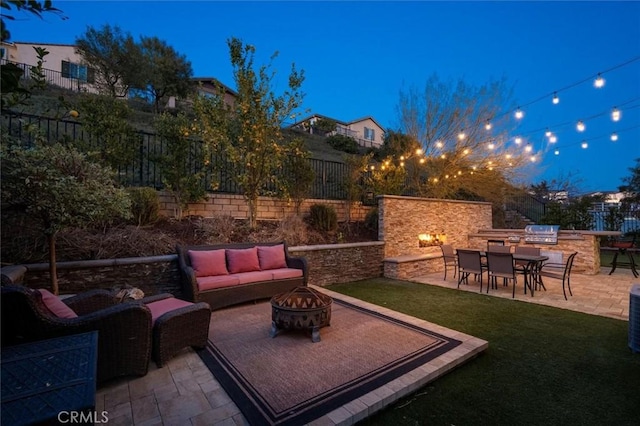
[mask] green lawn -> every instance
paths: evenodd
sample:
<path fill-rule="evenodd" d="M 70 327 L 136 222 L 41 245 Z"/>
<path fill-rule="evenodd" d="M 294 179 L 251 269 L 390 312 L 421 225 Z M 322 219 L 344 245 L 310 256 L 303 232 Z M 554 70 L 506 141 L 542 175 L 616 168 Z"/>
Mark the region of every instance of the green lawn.
<path fill-rule="evenodd" d="M 628 322 L 579 313 L 550 307 L 426 285 L 380 278 L 330 286 L 329 289 L 420 318 L 487 340 L 490 347 L 480 356 L 375 415 L 363 421 L 362 425 L 568 425 L 640 425 L 640 354 L 632 354 L 628 346 Z"/>

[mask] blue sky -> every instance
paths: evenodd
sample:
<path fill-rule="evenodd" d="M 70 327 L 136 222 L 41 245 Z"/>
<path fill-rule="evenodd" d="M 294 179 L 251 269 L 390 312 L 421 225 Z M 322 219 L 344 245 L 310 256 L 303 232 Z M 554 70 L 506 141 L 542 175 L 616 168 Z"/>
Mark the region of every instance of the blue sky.
<path fill-rule="evenodd" d="M 68 19 L 46 14 L 43 20 L 27 17 L 9 23 L 13 41 L 72 44 L 90 26 L 116 25 L 135 36 L 158 36 L 190 60 L 196 77 L 214 77 L 234 87 L 226 40 L 233 36 L 257 47 L 257 63 L 264 64 L 275 50 L 280 53 L 273 65 L 281 79 L 276 80 L 275 92 L 284 91 L 291 62 L 306 73 L 304 107 L 312 112 L 347 121 L 371 115 L 383 126 L 394 130 L 399 126 L 396 109 L 400 91 L 412 86 L 421 87 L 434 72 L 443 80 L 463 79 L 474 86 L 505 77 L 513 90 L 513 103 L 528 106 L 516 132 L 529 137 L 535 149 L 544 152 L 531 181 L 536 182 L 573 176 L 582 191 L 616 190 L 640 154 L 640 2 L 281 2 L 147 1 L 141 2 L 53 1 Z M 549 126 L 559 138 L 551 151 L 542 133 Z M 602 89 L 594 89 L 591 79 L 600 71 L 607 82 Z M 622 119 L 615 124 L 608 113 L 615 105 L 622 111 Z M 574 123 L 582 119 L 588 128 L 582 133 L 576 132 Z M 551 104 L 551 93 L 559 90 L 560 104 Z M 614 130 L 619 136 L 617 143 L 609 140 Z M 589 144 L 587 149 L 580 148 L 583 140 Z"/>

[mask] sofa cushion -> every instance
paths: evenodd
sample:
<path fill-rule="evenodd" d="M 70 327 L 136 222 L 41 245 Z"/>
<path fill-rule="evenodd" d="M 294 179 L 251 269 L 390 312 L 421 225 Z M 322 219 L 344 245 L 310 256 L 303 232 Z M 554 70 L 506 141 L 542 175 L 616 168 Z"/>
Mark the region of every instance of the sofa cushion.
<path fill-rule="evenodd" d="M 59 318 L 78 318 L 77 314 L 70 308 L 57 296 L 45 289 L 39 289 L 43 301 L 48 310 L 55 316 Z"/>
<path fill-rule="evenodd" d="M 160 300 L 146 304 L 151 312 L 152 318 L 152 324 L 155 324 L 156 320 L 164 314 L 175 310 L 193 305 L 194 304 L 177 298 L 170 297 L 165 299 Z"/>
<path fill-rule="evenodd" d="M 260 271 L 260 264 L 259 264 L 257 247 L 253 247 L 246 249 L 226 249 L 226 253 L 229 273 L 233 274 L 245 272 Z"/>
<path fill-rule="evenodd" d="M 240 282 L 236 275 L 219 275 L 217 276 L 197 277 L 196 280 L 200 291 L 205 291 L 218 288 L 224 287 L 228 287 L 238 285 Z"/>
<path fill-rule="evenodd" d="M 284 249 L 284 244 L 278 244 L 280 245 L 268 246 L 258 246 L 258 255 L 260 267 L 261 270 L 268 270 L 281 268 L 285 268 L 287 267 Z"/>
<path fill-rule="evenodd" d="M 272 274 L 274 280 L 277 280 L 291 278 L 303 277 L 303 272 L 301 269 L 289 268 L 278 268 L 280 269 L 275 269 L 267 271 Z"/>
<path fill-rule="evenodd" d="M 258 282 L 269 281 L 273 280 L 273 275 L 271 271 L 254 271 L 250 272 L 247 272 L 236 274 L 241 284 L 246 284 Z"/>
<path fill-rule="evenodd" d="M 188 253 L 196 277 L 226 275 L 229 273 L 226 266 L 225 249 L 219 249 L 217 250 L 189 250 Z"/>

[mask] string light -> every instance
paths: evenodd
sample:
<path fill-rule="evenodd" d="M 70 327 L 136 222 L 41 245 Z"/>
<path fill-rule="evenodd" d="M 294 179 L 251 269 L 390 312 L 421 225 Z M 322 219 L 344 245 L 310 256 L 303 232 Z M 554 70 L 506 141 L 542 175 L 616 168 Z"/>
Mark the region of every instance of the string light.
<path fill-rule="evenodd" d="M 458 139 L 461 140 L 465 139 L 466 135 L 464 132 L 464 130 L 461 130 L 458 135 Z"/>
<path fill-rule="evenodd" d="M 621 112 L 615 107 L 614 107 L 611 113 L 611 117 L 612 121 L 616 122 L 620 120 L 621 116 Z"/>
<path fill-rule="evenodd" d="M 552 134 L 549 139 L 549 142 L 552 143 L 556 143 L 557 141 L 557 136 Z"/>
<path fill-rule="evenodd" d="M 519 106 L 515 113 L 515 118 L 518 119 L 522 119 L 524 117 L 524 113 Z"/>
<path fill-rule="evenodd" d="M 436 140 L 436 146 L 437 148 L 441 148 L 443 147 L 443 143 L 442 142 L 438 140 L 437 142 Z"/>
<path fill-rule="evenodd" d="M 580 119 L 577 123 L 576 127 L 577 131 L 582 132 L 586 129 L 586 127 L 583 121 L 581 120 Z"/>
<path fill-rule="evenodd" d="M 556 149 L 554 152 L 555 155 L 559 155 L 560 153 L 560 151 Z"/>
<path fill-rule="evenodd" d="M 588 147 L 588 143 L 585 141 L 584 140 L 581 144 L 581 146 L 583 149 L 587 149 Z"/>
<path fill-rule="evenodd" d="M 558 98 L 557 92 L 554 92 L 553 98 L 552 99 L 552 103 L 554 104 L 558 104 L 560 101 L 559 96 Z"/>
<path fill-rule="evenodd" d="M 491 120 L 487 120 L 486 124 L 485 125 L 485 129 L 487 130 L 491 130 L 492 126 L 491 122 L 489 121 Z"/>
<path fill-rule="evenodd" d="M 495 148 L 495 144 L 493 143 L 489 143 L 488 145 L 488 149 L 491 150 L 493 150 Z"/>
<path fill-rule="evenodd" d="M 547 128 L 545 132 L 545 136 L 548 138 L 552 136 L 552 132 Z"/>
<path fill-rule="evenodd" d="M 600 73 L 599 72 L 595 80 L 594 81 L 594 87 L 596 88 L 600 88 L 604 87 L 605 83 L 605 79 L 602 77 Z"/>
<path fill-rule="evenodd" d="M 516 137 L 514 140 L 514 142 L 518 145 L 520 145 L 522 142 L 522 138 L 520 137 Z"/>
<path fill-rule="evenodd" d="M 610 137 L 610 140 L 615 142 L 616 141 L 618 140 L 618 136 L 616 132 L 613 132 Z"/>
<path fill-rule="evenodd" d="M 525 148 L 526 153 L 527 152 L 531 152 L 533 148 L 532 147 L 531 145 L 527 145 Z"/>

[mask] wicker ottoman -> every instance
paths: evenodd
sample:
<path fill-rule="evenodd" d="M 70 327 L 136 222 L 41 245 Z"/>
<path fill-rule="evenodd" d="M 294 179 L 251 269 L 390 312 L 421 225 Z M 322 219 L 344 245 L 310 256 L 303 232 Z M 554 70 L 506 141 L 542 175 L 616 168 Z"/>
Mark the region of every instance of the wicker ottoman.
<path fill-rule="evenodd" d="M 153 328 L 152 347 L 152 357 L 158 366 L 161 367 L 178 352 L 189 346 L 196 349 L 205 348 L 208 338 L 211 311 L 208 304 L 203 302 L 193 303 L 177 299 L 169 294 L 163 294 L 142 300 L 151 311 Z"/>

